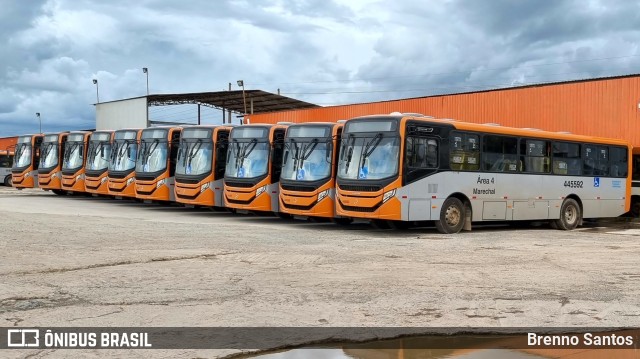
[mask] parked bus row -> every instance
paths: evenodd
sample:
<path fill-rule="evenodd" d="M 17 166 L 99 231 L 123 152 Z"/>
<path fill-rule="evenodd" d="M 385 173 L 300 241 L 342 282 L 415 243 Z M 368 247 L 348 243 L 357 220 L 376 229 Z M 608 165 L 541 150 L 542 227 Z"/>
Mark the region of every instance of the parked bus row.
<path fill-rule="evenodd" d="M 559 229 L 574 229 L 585 218 L 615 217 L 630 211 L 632 198 L 632 149 L 625 141 L 527 129 L 508 128 L 493 124 L 473 124 L 412 114 L 366 116 L 336 123 L 269 124 L 169 127 L 19 136 L 15 152 L 12 184 L 18 188 L 39 187 L 60 194 L 72 192 L 133 198 L 146 201 L 173 201 L 184 204 L 243 212 L 272 212 L 284 217 L 297 216 L 328 219 L 345 225 L 356 219 L 367 219 L 379 226 L 403 227 L 414 222 L 433 221 L 439 231 L 449 234 L 471 229 L 472 222 L 526 220 L 546 220 Z"/>

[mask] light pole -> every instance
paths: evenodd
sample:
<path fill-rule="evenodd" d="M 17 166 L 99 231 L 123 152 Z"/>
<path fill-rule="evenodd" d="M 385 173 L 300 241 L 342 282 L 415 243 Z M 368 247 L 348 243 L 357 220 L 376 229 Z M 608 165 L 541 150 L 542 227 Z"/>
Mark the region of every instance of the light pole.
<path fill-rule="evenodd" d="M 242 87 L 243 99 L 244 109 L 244 113 L 243 113 L 246 117 L 247 112 L 246 107 L 246 101 L 245 90 L 243 80 L 238 80 L 237 83 L 238 86 L 241 87 Z"/>
<path fill-rule="evenodd" d="M 149 95 L 149 76 L 148 69 L 147 67 L 143 67 L 142 70 L 145 75 L 146 73 L 146 91 L 148 97 Z"/>
<path fill-rule="evenodd" d="M 39 121 L 39 133 L 42 134 L 41 116 L 40 112 L 37 112 L 35 113 Z"/>
<path fill-rule="evenodd" d="M 97 103 L 99 103 L 99 89 L 98 80 L 96 79 L 94 79 L 92 80 L 94 85 L 96 85 L 96 93 Z"/>

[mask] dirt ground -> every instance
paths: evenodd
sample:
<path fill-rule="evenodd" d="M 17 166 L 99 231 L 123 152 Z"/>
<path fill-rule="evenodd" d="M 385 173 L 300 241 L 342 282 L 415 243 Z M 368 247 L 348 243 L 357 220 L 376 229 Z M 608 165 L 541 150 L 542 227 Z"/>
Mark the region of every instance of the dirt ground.
<path fill-rule="evenodd" d="M 455 235 L 441 235 L 433 228 L 401 230 L 377 230 L 364 223 L 342 228 L 333 224 L 234 214 L 171 206 L 152 205 L 102 198 L 59 196 L 39 190 L 0 189 L 0 327 L 57 327 L 142 326 L 146 327 L 193 326 L 314 326 L 337 327 L 361 326 L 454 327 L 540 327 L 561 326 L 636 327 L 640 325 L 640 225 L 615 220 L 605 225 L 592 225 L 573 231 L 557 231 L 544 226 L 529 228 L 490 226 Z M 98 351 L 15 350 L 2 353 L 3 357 L 61 358 L 73 356 L 96 357 L 146 356 L 151 357 L 223 357 L 239 350 Z"/>

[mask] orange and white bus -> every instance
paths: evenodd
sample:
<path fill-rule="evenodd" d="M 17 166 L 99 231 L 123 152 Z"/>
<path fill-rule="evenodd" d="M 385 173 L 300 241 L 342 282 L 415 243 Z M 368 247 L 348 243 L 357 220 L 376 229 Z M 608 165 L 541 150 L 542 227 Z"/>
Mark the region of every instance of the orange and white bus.
<path fill-rule="evenodd" d="M 85 184 L 85 168 L 88 143 L 91 132 L 85 131 L 73 131 L 68 134 L 66 143 L 64 149 L 64 154 L 62 168 L 62 190 L 74 193 L 86 193 Z"/>
<path fill-rule="evenodd" d="M 60 195 L 66 193 L 62 189 L 62 169 L 64 148 L 67 140 L 68 132 L 60 132 L 62 133 L 49 134 L 45 134 L 41 149 L 40 163 L 38 170 L 38 180 L 40 188 L 47 191 L 50 190 L 54 193 Z"/>
<path fill-rule="evenodd" d="M 175 201 L 175 193 L 174 189 L 175 181 L 175 171 L 177 162 L 178 146 L 182 129 L 181 127 L 153 127 L 142 130 L 135 171 L 136 197 L 146 201 Z"/>
<path fill-rule="evenodd" d="M 287 128 L 285 139 L 285 147 L 280 184 L 280 210 L 285 213 L 298 216 L 317 218 L 327 218 L 343 224 L 351 223 L 351 218 L 336 217 L 335 206 L 335 179 L 337 168 L 340 139 L 343 127 L 343 123 L 330 123 L 313 122 L 291 125 Z"/>
<path fill-rule="evenodd" d="M 136 198 L 135 187 L 135 171 L 138 146 L 142 130 L 138 129 L 122 129 L 115 131 L 111 152 L 108 171 L 108 186 L 109 194 L 118 198 Z"/>
<path fill-rule="evenodd" d="M 29 188 L 38 188 L 38 169 L 40 158 L 40 151 L 43 138 L 43 134 L 36 134 L 34 135 L 27 135 L 19 136 L 15 148 L 14 162 L 12 168 L 12 186 L 18 189 Z"/>
<path fill-rule="evenodd" d="M 89 138 L 89 143 L 87 153 L 87 159 L 85 167 L 85 174 L 86 172 L 85 183 L 86 191 L 95 195 L 109 195 L 108 180 L 108 170 L 114 132 L 110 130 L 102 130 L 100 131 L 94 131 Z"/>
<path fill-rule="evenodd" d="M 12 179 L 11 168 L 13 163 L 14 155 L 14 151 L 4 150 L 0 150 L 0 182 L 6 186 L 10 187 L 12 184 Z"/>
<path fill-rule="evenodd" d="M 287 125 L 281 124 L 274 125 L 268 124 L 253 124 L 235 127 L 231 130 L 224 181 L 224 189 L 225 207 L 245 211 L 263 211 L 279 213 L 279 201 L 278 194 L 284 146 L 284 138 Z"/>
<path fill-rule="evenodd" d="M 177 158 L 175 180 L 175 201 L 189 205 L 224 208 L 223 194 L 224 190 L 224 177 L 229 137 L 232 126 L 217 126 L 198 125 L 183 128 Z"/>
<path fill-rule="evenodd" d="M 484 125 L 398 114 L 390 116 L 372 116 L 353 119 L 346 122 L 342 137 L 337 179 L 337 213 L 344 216 L 397 222 L 434 221 L 438 230 L 444 233 L 456 233 L 463 229 L 471 230 L 471 222 L 525 220 L 548 220 L 555 227 L 566 230 L 576 228 L 584 218 L 616 217 L 629 211 L 631 188 L 631 147 L 626 141 L 526 129 L 508 128 L 493 124 Z"/>

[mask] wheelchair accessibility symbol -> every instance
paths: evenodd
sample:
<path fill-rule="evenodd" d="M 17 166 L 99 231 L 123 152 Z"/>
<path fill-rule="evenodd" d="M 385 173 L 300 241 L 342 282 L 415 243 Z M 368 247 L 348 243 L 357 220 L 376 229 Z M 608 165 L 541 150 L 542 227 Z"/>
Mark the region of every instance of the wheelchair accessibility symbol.
<path fill-rule="evenodd" d="M 598 177 L 594 177 L 594 187 L 599 187 L 600 185 L 600 178 Z"/>

